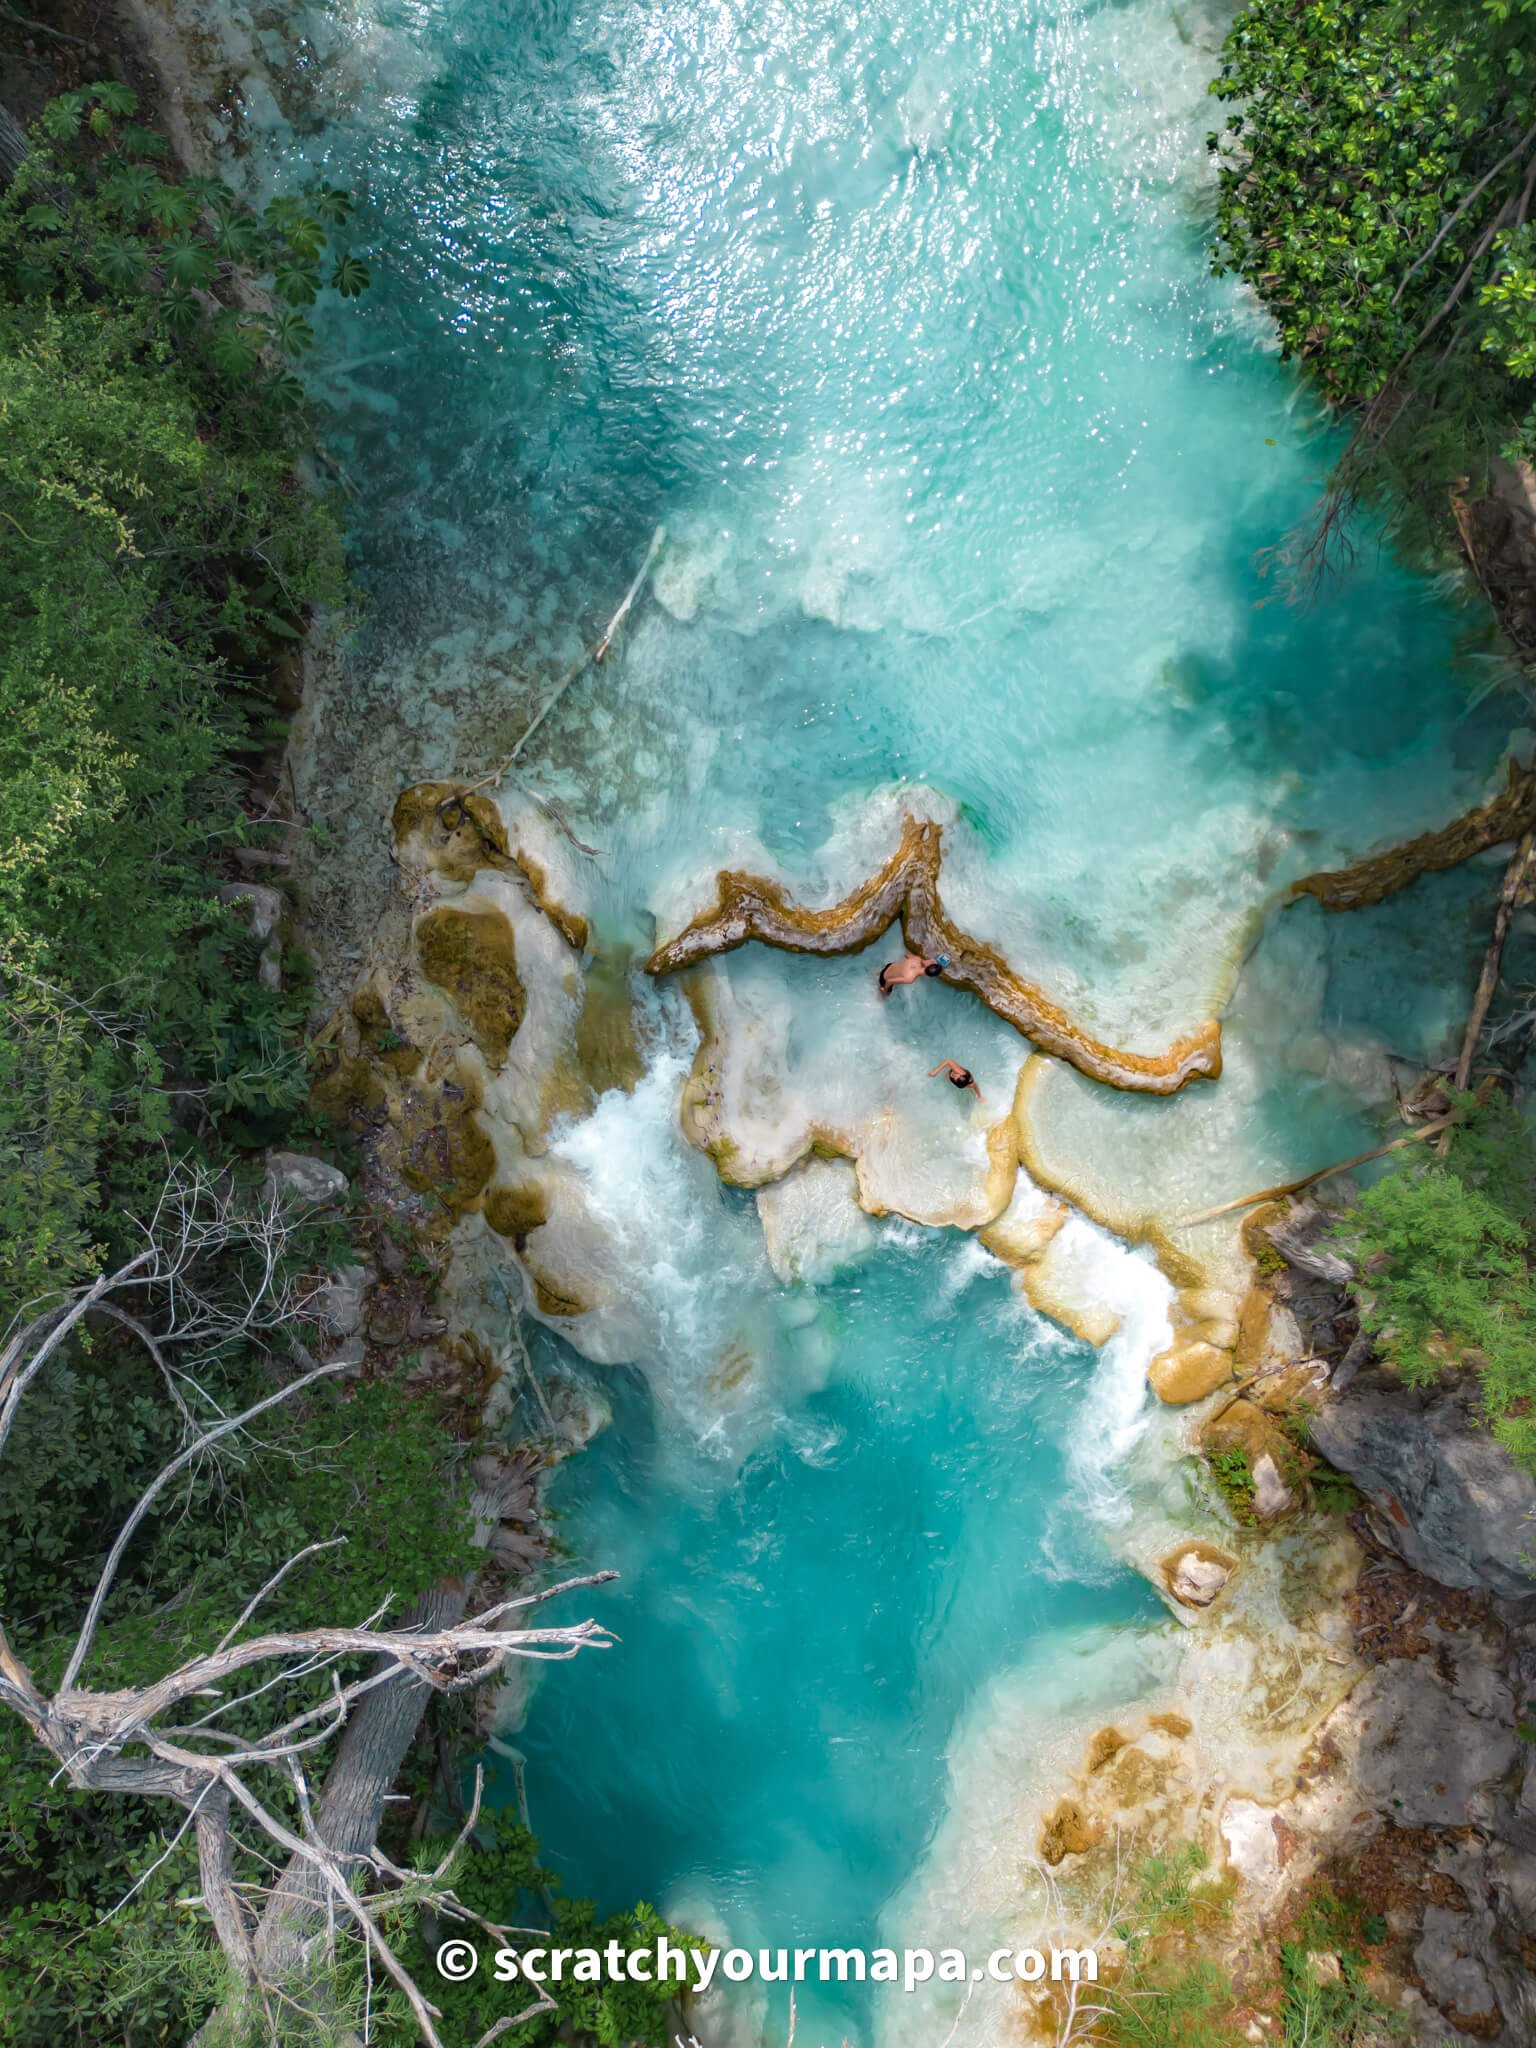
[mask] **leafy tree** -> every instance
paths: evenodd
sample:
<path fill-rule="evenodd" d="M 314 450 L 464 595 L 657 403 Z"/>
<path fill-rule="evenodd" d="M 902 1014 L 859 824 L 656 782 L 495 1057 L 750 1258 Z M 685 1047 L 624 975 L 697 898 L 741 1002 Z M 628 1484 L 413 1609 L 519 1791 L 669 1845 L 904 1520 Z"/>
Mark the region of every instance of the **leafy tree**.
<path fill-rule="evenodd" d="M 0 258 L 15 289 L 29 297 L 110 293 L 133 303 L 146 330 L 177 342 L 216 383 L 224 430 L 243 426 L 259 438 L 271 433 L 270 412 L 301 409 L 303 390 L 284 370 L 284 359 L 307 344 L 302 331 L 283 321 L 283 308 L 313 304 L 326 287 L 356 298 L 370 283 L 369 265 L 356 250 L 333 251 L 325 269 L 330 237 L 351 218 L 350 196 L 325 184 L 302 194 L 279 194 L 257 215 L 217 178 L 178 178 L 163 167 L 163 139 L 132 120 L 137 106 L 131 89 L 110 80 L 63 94 L 50 103 L 39 121 L 35 149 L 19 172 L 0 218 Z"/>
<path fill-rule="evenodd" d="M 665 1934 L 675 1947 L 702 1952 L 708 1944 L 670 1924 L 647 1903 L 602 1918 L 591 1901 L 566 1898 L 556 1877 L 538 1862 L 538 1841 L 504 1809 L 487 1816 L 455 1874 L 455 1896 L 470 1913 L 493 1925 L 516 1930 L 504 1939 L 508 1947 L 542 1945 L 535 1930 L 546 1929 L 549 1947 L 603 1949 L 616 1940 L 622 1952 L 654 1948 Z M 673 2010 L 682 1986 L 608 1979 L 549 1986 L 555 2007 L 537 2014 L 516 2031 L 525 2048 L 554 2048 L 557 2042 L 574 2042 L 586 2048 L 668 2048 L 678 2031 Z M 482 2037 L 489 2020 L 483 1977 L 460 1984 L 442 1982 L 432 1966 L 433 1949 L 454 1927 L 450 1919 L 414 1913 L 407 1893 L 396 1910 L 403 1932 L 402 1957 L 421 1982 L 432 1981 L 434 2001 L 442 2007 L 445 2048 L 469 2048 Z M 389 2048 L 408 2048 L 413 2031 L 401 2011 L 395 2007 L 381 2037 Z M 446 1844 L 423 1844 L 415 1861 L 425 1870 L 438 1861 Z"/>
<path fill-rule="evenodd" d="M 261 983 L 252 936 L 216 899 L 228 852 L 252 832 L 242 801 L 246 765 L 280 736 L 266 674 L 317 612 L 342 613 L 350 596 L 334 510 L 299 475 L 312 438 L 285 360 L 309 335 L 262 293 L 282 265 L 315 284 L 349 203 L 329 189 L 252 214 L 218 181 L 176 178 L 126 88 L 112 82 L 63 96 L 43 114 L 33 155 L 0 201 L 0 1023 L 0 1322 L 92 1275 L 121 1253 L 177 1160 L 244 1178 L 243 1148 L 279 1140 L 307 1120 L 304 963 L 288 952 L 280 990 Z M 452 1509 L 458 1453 L 426 1404 L 373 1386 L 281 1414 L 239 1463 L 193 1468 L 126 1557 L 99 1648 L 103 1666 L 126 1682 L 232 1621 L 261 1578 L 309 1540 L 351 1539 L 283 1582 L 272 1612 L 306 1626 L 321 1598 L 358 1620 L 390 1592 L 402 1601 L 465 1561 L 467 1525 Z M 153 1809 L 73 1791 L 10 1715 L 0 1727 L 0 1868 L 8 1903 L 0 1940 L 0 2041 L 20 2047 L 184 2040 L 218 1971 L 205 1920 L 173 1902 L 197 1889 L 196 1871 Z M 45 1671 L 90 1588 L 116 1521 L 178 1443 L 181 1422 L 147 1354 L 120 1325 L 92 1318 L 37 1386 L 0 1477 L 0 1596 Z M 203 1375 L 206 1398 L 238 1406 L 271 1381 L 272 1359 L 249 1343 L 222 1351 Z M 335 1226 L 299 1233 L 293 1259 L 325 1267 L 342 1255 Z M 360 258 L 347 256 L 346 290 L 367 282 Z"/>
<path fill-rule="evenodd" d="M 1369 495 L 1410 551 L 1437 547 L 1451 528 L 1450 490 L 1484 478 L 1490 453 L 1530 454 L 1536 446 L 1530 301 L 1530 212 L 1536 177 L 1536 77 L 1528 0 L 1304 0 L 1250 0 L 1233 23 L 1213 91 L 1236 108 L 1210 145 L 1220 161 L 1215 269 L 1242 275 L 1275 317 L 1283 355 L 1301 361 L 1356 432 L 1335 476 L 1329 517 L 1312 536 L 1311 567 L 1325 563 L 1354 499 Z"/>
<path fill-rule="evenodd" d="M 261 987 L 244 927 L 214 902 L 218 857 L 247 834 L 240 803 L 240 757 L 269 743 L 275 726 L 262 674 L 315 610 L 340 610 L 348 599 L 342 546 L 331 508 L 295 474 L 307 437 L 277 351 L 304 339 L 281 319 L 246 313 L 256 278 L 215 245 L 219 234 L 252 265 L 305 262 L 316 277 L 328 226 L 346 217 L 343 194 L 268 208 L 273 226 L 249 216 L 216 181 L 173 181 L 158 163 L 157 138 L 131 124 L 132 94 L 112 83 L 63 96 L 44 113 L 38 146 L 0 205 L 0 684 L 0 1080 L 0 1319 L 48 1284 L 65 1284 L 110 1252 L 117 1215 L 141 1212 L 164 1171 L 164 1150 L 275 1138 L 302 1107 L 307 1082 L 299 1041 L 308 989 L 295 961 L 280 992 Z M 239 341 L 241 375 L 231 383 L 219 364 L 227 336 Z"/>
<path fill-rule="evenodd" d="M 1536 1292 L 1533 1288 L 1536 1156 L 1521 1117 L 1507 1105 L 1492 1105 L 1475 1113 L 1445 1159 L 1399 1168 L 1369 1189 L 1337 1231 L 1357 1265 L 1361 1323 L 1376 1339 L 1378 1348 L 1411 1387 L 1432 1384 L 1451 1374 L 1470 1370 L 1478 1379 L 1485 1416 L 1494 1435 L 1519 1461 L 1536 1470 Z"/>

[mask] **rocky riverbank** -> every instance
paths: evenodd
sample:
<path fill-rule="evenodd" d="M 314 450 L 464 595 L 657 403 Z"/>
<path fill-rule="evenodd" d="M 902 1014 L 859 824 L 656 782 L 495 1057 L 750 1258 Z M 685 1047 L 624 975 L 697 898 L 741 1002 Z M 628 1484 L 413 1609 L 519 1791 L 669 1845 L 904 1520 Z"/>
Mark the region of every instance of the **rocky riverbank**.
<path fill-rule="evenodd" d="M 1301 1414 L 1305 1442 L 1358 1486 L 1362 1505 L 1349 1519 L 1361 1548 L 1361 1568 L 1343 1606 L 1363 1676 L 1314 1733 L 1292 1794 L 1271 1806 L 1236 1801 L 1222 1814 L 1221 1829 L 1255 1911 L 1273 1921 L 1320 1873 L 1348 1886 L 1384 1919 L 1381 1960 L 1417 2041 L 1529 2042 L 1536 2023 L 1536 1739 L 1536 1588 L 1530 1555 L 1536 1538 L 1536 1482 L 1486 1434 L 1470 1367 L 1429 1393 L 1406 1390 L 1359 1335 L 1346 1265 L 1324 1236 L 1334 1217 L 1309 1198 L 1251 1233 L 1282 1260 L 1267 1288 L 1293 1321 L 1299 1357 L 1289 1390 L 1255 1388 L 1256 1401 L 1278 1426 Z M 1309 1371 L 1308 1394 L 1298 1405 L 1295 1374 Z"/>

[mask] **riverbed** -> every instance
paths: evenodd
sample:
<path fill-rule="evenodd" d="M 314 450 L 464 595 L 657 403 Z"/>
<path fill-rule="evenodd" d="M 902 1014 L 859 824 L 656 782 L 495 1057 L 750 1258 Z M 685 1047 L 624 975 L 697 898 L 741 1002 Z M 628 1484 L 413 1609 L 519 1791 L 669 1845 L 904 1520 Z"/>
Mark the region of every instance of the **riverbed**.
<path fill-rule="evenodd" d="M 1453 1031 L 1470 931 L 1453 881 L 1429 924 L 1389 909 L 1357 924 L 1278 906 L 1290 880 L 1437 821 L 1481 792 L 1504 739 L 1464 609 L 1363 542 L 1352 572 L 1311 605 L 1290 603 L 1271 554 L 1314 503 L 1331 446 L 1245 295 L 1209 272 L 1218 10 L 977 0 L 567 0 L 509 10 L 488 0 L 408 0 L 308 12 L 304 78 L 277 99 L 249 91 L 258 178 L 312 170 L 354 191 L 377 282 L 360 305 L 325 310 L 308 374 L 343 474 L 370 616 L 316 717 L 307 800 L 331 842 L 376 843 L 400 785 L 485 770 L 592 642 L 661 534 L 653 565 L 611 654 L 567 688 L 519 766 L 597 855 L 577 855 L 603 973 L 633 1007 L 643 1072 L 548 1134 L 603 1219 L 635 1311 L 628 1355 L 590 1366 L 614 1419 L 551 1492 L 572 1558 L 623 1574 L 601 1607 L 621 1647 L 544 1677 L 518 1730 L 534 1824 L 566 1887 L 614 1908 L 636 1897 L 740 1942 L 949 1941 L 955 1921 L 990 1914 L 1029 1843 L 955 1841 L 955 1816 L 1047 1767 L 1059 1732 L 1155 1685 L 1177 1628 L 1124 1555 L 1152 1413 L 1144 1368 L 1168 1339 L 1172 1283 L 1156 1259 L 1156 1224 L 1370 1144 L 1395 1055 L 1432 1051 Z M 1220 1016 L 1226 1070 L 1170 1101 L 1127 1098 L 1054 1064 L 1031 1093 L 1033 1169 L 1076 1198 L 1078 1293 L 1102 1308 L 1109 1335 L 1042 1315 L 977 1238 L 945 1175 L 1008 1111 L 1029 1047 L 969 996 L 927 981 L 878 999 L 873 955 L 823 962 L 748 946 L 708 970 L 760 1126 L 878 1130 L 892 1199 L 801 1217 L 792 1257 L 750 1187 L 729 1185 L 678 1124 L 701 1027 L 677 988 L 640 972 L 646 954 L 710 901 L 718 869 L 772 873 L 813 901 L 840 896 L 888 857 L 908 814 L 941 822 L 948 906 L 1101 1038 L 1147 1053 Z M 901 2035 L 899 2013 L 851 1991 L 809 2015 L 860 2045 Z M 783 2039 L 784 2011 L 745 2005 L 742 2038 Z M 546 1371 L 572 1366 L 558 1316 L 536 1340 Z M 927 1074 L 947 1057 L 975 1071 L 980 1101 Z"/>

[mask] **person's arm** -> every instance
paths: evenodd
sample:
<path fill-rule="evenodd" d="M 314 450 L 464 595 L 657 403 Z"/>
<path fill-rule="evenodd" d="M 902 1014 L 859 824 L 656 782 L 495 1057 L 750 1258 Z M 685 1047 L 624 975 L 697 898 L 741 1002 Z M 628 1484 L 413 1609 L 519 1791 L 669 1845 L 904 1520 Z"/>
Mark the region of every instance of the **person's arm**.
<path fill-rule="evenodd" d="M 984 1101 L 982 1093 L 975 1081 L 973 1077 L 969 1084 L 970 1088 L 976 1095 L 979 1102 Z"/>
<path fill-rule="evenodd" d="M 954 1066 L 952 1061 L 946 1060 L 927 1072 L 929 1078 L 948 1072 Z"/>

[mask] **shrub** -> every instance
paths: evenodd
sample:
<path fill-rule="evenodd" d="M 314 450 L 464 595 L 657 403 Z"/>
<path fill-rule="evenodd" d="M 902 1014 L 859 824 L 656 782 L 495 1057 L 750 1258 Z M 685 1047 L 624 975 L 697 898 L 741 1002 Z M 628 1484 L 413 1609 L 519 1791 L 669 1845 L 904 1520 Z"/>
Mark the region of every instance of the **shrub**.
<path fill-rule="evenodd" d="M 1451 1371 L 1469 1370 L 1478 1378 L 1484 1414 L 1494 1435 L 1519 1461 L 1536 1470 L 1536 1301 L 1531 1280 L 1533 1181 L 1532 1147 L 1516 1111 L 1497 1103 L 1474 1112 L 1446 1158 L 1401 1167 L 1371 1187 L 1336 1232 L 1357 1266 L 1361 1323 L 1375 1338 L 1379 1350 L 1411 1387 L 1436 1383 Z"/>

